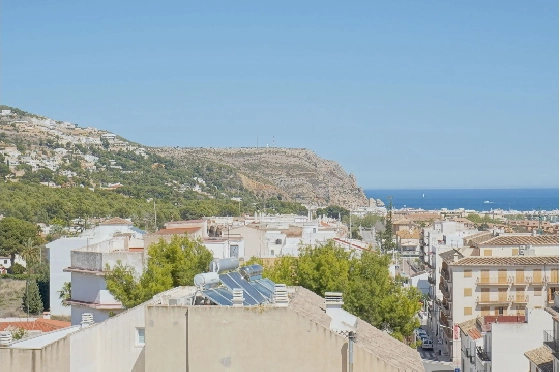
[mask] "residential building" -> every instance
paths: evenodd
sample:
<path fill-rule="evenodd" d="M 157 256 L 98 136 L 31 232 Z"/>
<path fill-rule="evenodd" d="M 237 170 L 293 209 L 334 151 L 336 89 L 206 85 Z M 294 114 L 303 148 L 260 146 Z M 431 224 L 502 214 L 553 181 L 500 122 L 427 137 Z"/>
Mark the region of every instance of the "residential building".
<path fill-rule="evenodd" d="M 8 331 L 12 333 L 16 330 L 21 329 L 25 330 L 26 333 L 25 338 L 32 337 L 65 328 L 71 326 L 70 322 L 50 319 L 50 315 L 44 315 L 44 318 L 0 318 L 0 331 Z"/>
<path fill-rule="evenodd" d="M 454 336 L 452 331 L 455 325 L 479 316 L 524 315 L 526 307 L 531 308 L 545 307 L 553 300 L 553 296 L 558 290 L 558 276 L 559 260 L 558 256 L 519 256 L 499 257 L 489 256 L 485 257 L 475 256 L 461 258 L 459 252 L 455 251 L 451 258 L 447 257 L 444 261 L 440 272 L 441 280 L 439 288 L 443 296 L 439 316 L 439 324 L 441 329 L 436 333 L 450 356 L 455 361 L 460 360 L 460 339 Z"/>
<path fill-rule="evenodd" d="M 559 372 L 559 313 L 559 299 L 558 293 L 554 293 L 554 305 L 545 308 L 545 310 L 552 318 L 552 328 L 551 326 L 549 317 L 547 328 L 543 333 L 543 341 L 542 346 L 528 351 L 525 353 L 525 357 L 529 360 L 529 372 Z"/>
<path fill-rule="evenodd" d="M 70 251 L 71 262 L 69 266 L 63 270 L 71 274 L 71 299 L 65 302 L 71 306 L 71 321 L 73 325 L 80 324 L 83 313 L 91 313 L 94 322 L 101 322 L 124 310 L 122 303 L 114 298 L 107 288 L 107 284 L 105 280 L 105 273 L 113 267 L 120 261 L 124 264 L 133 268 L 139 277 L 144 267 L 144 244 L 143 239 L 137 238 L 130 234 L 116 235 L 108 240 Z"/>
<path fill-rule="evenodd" d="M 490 315 L 477 317 L 458 324 L 460 331 L 461 348 L 460 359 L 461 372 L 497 371 L 526 372 L 526 361 L 523 354 L 526 350 L 542 345 L 542 335 L 549 325 L 551 317 L 541 308 L 528 308 L 523 315 Z"/>
<path fill-rule="evenodd" d="M 130 221 L 119 218 L 114 218 L 109 220 L 102 222 L 97 226 L 84 232 L 77 236 L 69 237 L 63 237 L 51 242 L 46 245 L 48 253 L 50 272 L 50 310 L 52 315 L 57 315 L 71 316 L 71 311 L 70 307 L 62 305 L 59 296 L 59 292 L 62 288 L 65 282 L 71 282 L 71 273 L 63 270 L 71 266 L 71 251 L 110 239 L 114 235 L 130 233 L 137 238 L 142 238 L 145 232 L 133 226 Z"/>
<path fill-rule="evenodd" d="M 397 242 L 397 248 L 400 253 L 404 256 L 413 256 L 418 257 L 420 253 L 420 230 L 414 228 L 412 229 L 400 230 L 396 232 Z"/>
<path fill-rule="evenodd" d="M 203 219 L 202 220 L 174 221 L 164 224 L 164 229 L 161 229 L 153 233 L 147 234 L 144 238 L 144 240 L 146 251 L 152 243 L 157 242 L 161 239 L 168 242 L 176 235 L 188 235 L 189 238 L 194 240 L 208 238 L 208 224 L 207 220 Z"/>
<path fill-rule="evenodd" d="M 329 293 L 323 298 L 301 287 L 287 287 L 260 279 L 241 283 L 244 288 L 254 288 L 234 292 L 223 286 L 201 290 L 194 287 L 179 287 L 160 294 L 147 302 L 99 323 L 89 324 L 84 316 L 84 326 L 74 326 L 25 341 L 14 342 L 0 348 L 3 371 L 9 372 L 24 371 L 38 372 L 49 371 L 71 372 L 118 371 L 148 372 L 165 371 L 245 371 L 249 370 L 284 371 L 342 371 L 419 372 L 425 370 L 418 353 L 413 349 L 380 330 L 342 310 L 342 293 Z M 264 300 L 249 306 L 247 302 L 255 289 L 259 287 Z M 349 338 L 348 331 L 355 331 L 355 336 Z"/>

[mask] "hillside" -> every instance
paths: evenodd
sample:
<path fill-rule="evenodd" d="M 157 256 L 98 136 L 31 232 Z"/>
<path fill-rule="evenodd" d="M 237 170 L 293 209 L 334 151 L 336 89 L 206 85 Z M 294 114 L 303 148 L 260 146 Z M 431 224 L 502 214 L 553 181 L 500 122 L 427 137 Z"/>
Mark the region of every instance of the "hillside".
<path fill-rule="evenodd" d="M 203 162 L 208 161 L 226 165 L 236 170 L 237 174 L 245 188 L 259 195 L 263 194 L 267 197 L 273 197 L 279 195 L 286 199 L 312 206 L 336 205 L 348 207 L 352 205 L 357 206 L 366 205 L 367 201 L 362 189 L 357 186 L 356 181 L 353 175 L 348 175 L 338 163 L 318 157 L 313 151 L 307 149 L 275 148 L 175 148 L 165 147 L 153 149 L 158 155 L 176 159 L 187 165 L 193 161 Z"/>
<path fill-rule="evenodd" d="M 236 215 L 242 212 L 262 211 L 276 213 L 306 213 L 301 204 L 320 206 L 331 204 L 345 206 L 366 204 L 365 196 L 353 177 L 345 172 L 337 163 L 320 158 L 310 150 L 273 148 L 265 149 L 152 148 L 131 142 L 113 133 L 92 127 L 84 128 L 68 122 L 58 121 L 10 107 L 1 106 L 0 125 L 0 176 L 9 182 L 0 185 L 4 193 L 0 213 L 6 215 L 35 215 L 34 219 L 42 222 L 56 216 L 61 220 L 108 215 L 137 219 L 143 225 L 149 225 L 151 203 L 146 205 L 146 200 L 157 200 L 158 225 L 170 219 L 195 218 L 206 215 Z M 32 185 L 40 185 L 55 189 L 82 188 L 83 192 L 70 194 L 75 198 L 86 200 L 92 208 L 53 207 L 43 203 L 36 212 L 24 210 L 14 205 L 22 193 L 45 194 Z M 97 193 L 110 193 L 135 200 L 114 199 L 111 205 L 98 208 L 99 198 L 88 194 L 88 190 Z M 60 204 L 66 204 L 61 192 L 53 190 L 51 198 L 60 199 Z M 26 183 L 27 187 L 9 187 L 14 182 Z"/>

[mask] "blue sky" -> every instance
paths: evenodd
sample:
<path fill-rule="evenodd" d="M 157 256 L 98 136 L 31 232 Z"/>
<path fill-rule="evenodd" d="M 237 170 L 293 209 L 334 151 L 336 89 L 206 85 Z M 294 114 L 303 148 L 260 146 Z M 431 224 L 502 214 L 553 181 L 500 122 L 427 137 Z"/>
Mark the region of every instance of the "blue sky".
<path fill-rule="evenodd" d="M 244 147 L 271 144 L 273 136 L 277 146 L 310 148 L 323 157 L 337 161 L 349 172 L 353 172 L 362 188 L 443 188 L 558 187 L 558 3 L 521 1 L 295 1 L 272 2 L 254 1 L 97 1 L 93 2 L 58 0 L 54 2 L 5 0 L 1 3 L 0 74 L 0 102 L 57 119 L 110 130 L 129 139 L 151 146 Z"/>

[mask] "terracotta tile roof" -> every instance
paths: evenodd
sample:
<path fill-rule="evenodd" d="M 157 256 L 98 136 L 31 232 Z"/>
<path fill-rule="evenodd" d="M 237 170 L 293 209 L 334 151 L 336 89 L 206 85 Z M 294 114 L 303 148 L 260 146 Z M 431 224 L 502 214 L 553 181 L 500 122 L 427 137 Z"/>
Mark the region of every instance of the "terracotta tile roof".
<path fill-rule="evenodd" d="M 452 263 L 454 259 L 454 255 L 457 254 L 458 254 L 459 259 L 465 258 L 464 257 L 464 256 L 460 251 L 453 249 L 446 252 L 440 253 L 439 255 L 442 259 L 442 260 L 448 264 Z"/>
<path fill-rule="evenodd" d="M 470 246 L 482 243 L 493 238 L 493 236 L 491 232 L 485 231 L 479 233 L 464 237 L 463 239 L 464 243 L 464 245 L 468 245 Z"/>
<path fill-rule="evenodd" d="M 396 234 L 397 235 L 402 239 L 419 239 L 420 237 L 420 231 L 417 229 L 413 229 L 412 231 L 406 230 L 397 231 Z"/>
<path fill-rule="evenodd" d="M 491 239 L 480 244 L 481 245 L 519 245 L 521 244 L 525 245 L 529 244 L 534 245 L 550 245 L 559 244 L 559 235 L 541 235 L 539 236 L 498 236 Z"/>
<path fill-rule="evenodd" d="M 161 229 L 152 234 L 157 235 L 182 235 L 186 233 L 188 234 L 195 233 L 201 229 L 201 227 L 187 227 L 183 228 L 162 229 Z"/>
<path fill-rule="evenodd" d="M 373 356 L 373 358 L 382 360 L 388 369 L 411 372 L 420 372 L 425 370 L 418 352 L 403 343 L 398 341 L 387 333 L 378 329 L 366 322 L 358 318 L 357 323 L 357 346 Z M 294 312 L 320 325 L 330 331 L 331 318 L 324 312 L 324 300 L 325 299 L 302 287 L 294 287 L 296 290 L 288 306 Z"/>
<path fill-rule="evenodd" d="M 34 331 L 49 332 L 64 328 L 71 326 L 71 322 L 62 321 L 47 319 L 37 319 L 33 321 L 2 322 L 0 322 L 0 331 L 4 330 L 8 327 L 22 328 L 29 331 L 34 330 Z"/>
<path fill-rule="evenodd" d="M 116 217 L 105 221 L 99 224 L 102 225 L 133 225 L 133 223 L 127 220 L 120 218 Z"/>
<path fill-rule="evenodd" d="M 533 363 L 543 372 L 553 372 L 553 358 L 552 354 L 549 349 L 545 346 L 541 346 L 541 347 L 528 351 L 524 353 L 525 357 Z"/>
<path fill-rule="evenodd" d="M 551 314 L 553 318 L 555 321 L 559 321 L 559 317 L 558 308 L 554 307 L 545 307 L 545 311 L 550 314 Z"/>
<path fill-rule="evenodd" d="M 412 223 L 412 220 L 410 220 L 406 218 L 403 218 L 397 221 L 392 223 L 394 225 L 407 225 Z"/>
<path fill-rule="evenodd" d="M 559 264 L 559 256 L 521 256 L 499 257 L 471 257 L 473 256 L 463 258 L 455 262 L 450 263 L 450 265 L 457 266 L 484 266 L 501 265 L 499 266 L 508 265 L 550 265 Z"/>
<path fill-rule="evenodd" d="M 458 324 L 459 328 L 466 334 L 470 336 L 473 340 L 475 340 L 482 337 L 482 335 L 480 331 L 477 327 L 477 318 L 473 318 L 462 323 Z"/>

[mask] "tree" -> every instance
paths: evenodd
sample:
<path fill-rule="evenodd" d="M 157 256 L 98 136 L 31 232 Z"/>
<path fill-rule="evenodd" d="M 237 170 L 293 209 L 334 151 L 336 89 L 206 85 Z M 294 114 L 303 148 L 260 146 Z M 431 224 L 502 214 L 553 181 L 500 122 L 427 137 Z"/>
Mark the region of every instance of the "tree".
<path fill-rule="evenodd" d="M 65 306 L 69 306 L 69 305 L 66 301 L 70 300 L 71 298 L 71 282 L 65 282 L 62 287 L 60 291 L 56 292 L 59 293 L 59 298 L 61 301 L 61 305 Z"/>
<path fill-rule="evenodd" d="M 350 212 L 349 210 L 339 206 L 334 206 L 332 205 L 325 208 L 320 208 L 316 210 L 317 217 L 318 216 L 320 216 L 324 214 L 329 218 L 336 219 L 347 217 L 349 216 Z"/>
<path fill-rule="evenodd" d="M 31 314 L 35 315 L 41 313 L 43 310 L 43 304 L 39 293 L 39 289 L 35 280 L 29 283 L 23 296 L 23 310 Z"/>
<path fill-rule="evenodd" d="M 213 257 L 211 252 L 199 241 L 194 241 L 185 236 L 174 236 L 170 242 L 166 242 L 162 239 L 158 242 L 151 245 L 148 251 L 149 256 L 147 265 L 139 277 L 133 268 L 118 261 L 113 268 L 106 266 L 108 272 L 105 277 L 107 283 L 107 287 L 114 297 L 123 303 L 126 308 L 130 308 L 148 300 L 158 293 L 175 287 L 192 285 L 196 274 L 207 271 L 209 264 Z"/>
<path fill-rule="evenodd" d="M 0 254 L 10 255 L 11 264 L 14 264 L 16 254 L 20 254 L 28 243 L 30 238 L 34 244 L 39 244 L 42 240 L 38 234 L 38 228 L 35 224 L 12 217 L 8 217 L 0 221 Z"/>
<path fill-rule="evenodd" d="M 400 340 L 411 334 L 419 324 L 415 316 L 421 306 L 421 293 L 415 288 L 403 288 L 401 284 L 390 275 L 389 270 L 390 257 L 373 251 L 364 251 L 359 257 L 338 247 L 332 241 L 316 248 L 304 247 L 300 250 L 299 257 L 282 256 L 275 260 L 274 265 L 264 266 L 263 275 L 277 283 L 284 283 L 288 285 L 300 285 L 322 296 L 329 291 L 340 291 L 344 293 L 344 309 L 366 321 L 378 328 L 388 331 L 394 337 Z M 252 258 L 247 264 L 262 263 L 259 259 Z"/>

